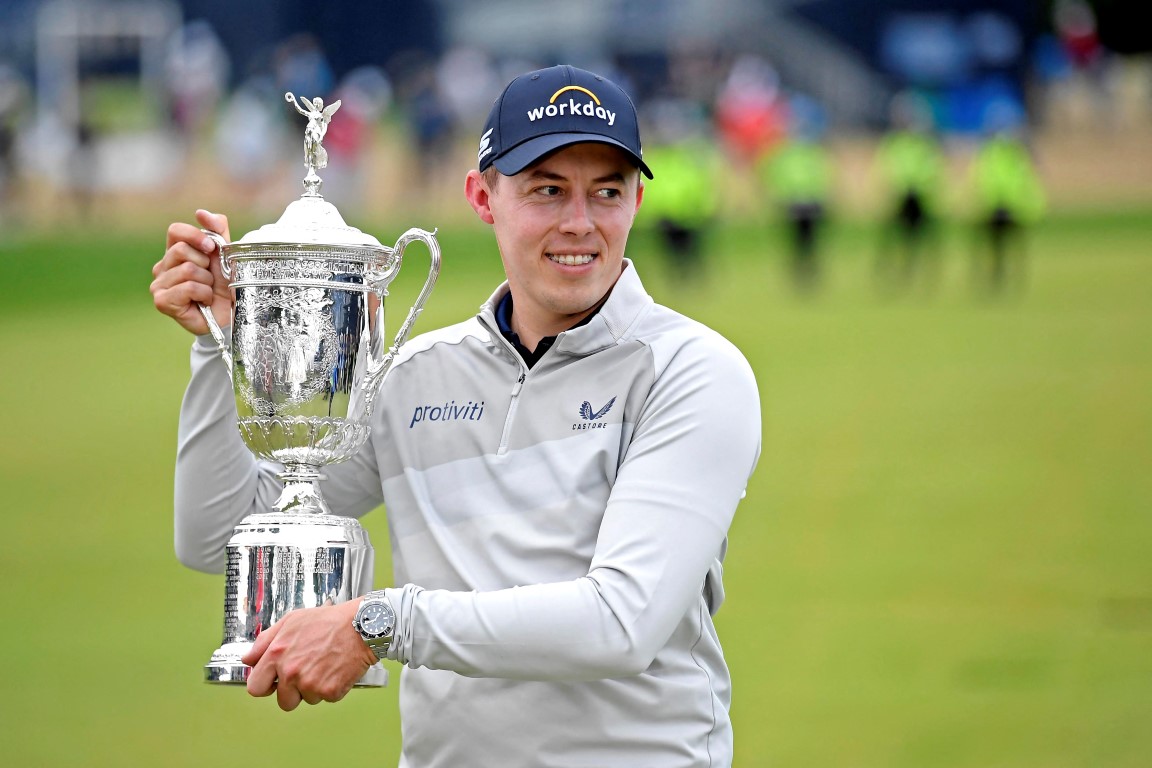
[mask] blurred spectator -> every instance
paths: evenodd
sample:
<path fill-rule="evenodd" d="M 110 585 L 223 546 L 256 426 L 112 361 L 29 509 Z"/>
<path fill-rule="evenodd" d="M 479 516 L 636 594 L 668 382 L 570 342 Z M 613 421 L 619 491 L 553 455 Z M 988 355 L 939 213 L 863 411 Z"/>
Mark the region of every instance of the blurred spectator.
<path fill-rule="evenodd" d="M 194 138 L 210 127 L 215 116 L 215 111 L 224 95 L 230 74 L 230 60 L 227 52 L 211 25 L 205 21 L 192 21 L 179 30 L 169 43 L 166 64 L 166 82 L 169 95 L 172 120 L 180 133 L 186 138 Z"/>
<path fill-rule="evenodd" d="M 261 197 L 269 188 L 285 157 L 286 127 L 284 97 L 270 76 L 253 76 L 240 85 L 226 101 L 220 113 L 214 136 L 215 156 L 219 169 L 227 177 L 230 188 L 240 196 L 240 207 L 246 209 L 258 206 Z M 302 163 L 302 156 L 296 159 Z"/>
<path fill-rule="evenodd" d="M 281 93 L 292 92 L 301 98 L 312 99 L 320 96 L 327 104 L 334 84 L 334 75 L 328 60 L 316 38 L 305 32 L 288 37 L 277 46 L 274 56 L 274 63 L 277 86 Z"/>
<path fill-rule="evenodd" d="M 723 65 L 723 54 L 717 48 L 717 44 L 704 38 L 684 38 L 671 41 L 667 53 L 667 84 L 672 94 L 698 103 L 711 105 L 721 91 L 726 74 Z"/>
<path fill-rule="evenodd" d="M 735 61 L 717 97 L 715 116 L 718 134 L 735 165 L 739 167 L 754 167 L 787 133 L 786 110 L 779 96 L 779 77 L 769 62 L 757 56 L 746 55 Z"/>
<path fill-rule="evenodd" d="M 478 122 L 483 122 L 492 104 L 502 89 L 502 84 L 497 78 L 495 69 L 487 54 L 477 49 L 458 47 L 448 50 L 441 58 L 435 72 L 436 88 L 452 118 L 454 133 L 466 128 L 470 130 Z"/>
<path fill-rule="evenodd" d="M 9 199 L 10 191 L 15 185 L 16 173 L 15 154 L 16 132 L 15 119 L 0 109 L 0 213 L 4 210 Z"/>
<path fill-rule="evenodd" d="M 1030 152 L 1021 137 L 1019 123 L 1002 124 L 993 116 L 989 136 L 978 150 L 971 167 L 971 182 L 976 201 L 978 234 L 973 266 L 977 289 L 998 292 L 1009 286 L 1023 288 L 1026 253 L 1026 229 L 1040 220 L 1046 205 L 1045 194 Z"/>
<path fill-rule="evenodd" d="M 1103 52 L 1098 33 L 1095 13 L 1090 5 L 1082 0 L 1057 0 L 1053 6 L 1053 22 L 1058 36 L 1071 64 L 1075 69 L 1083 71 L 1095 69 L 1101 61 Z"/>
<path fill-rule="evenodd" d="M 325 143 L 329 157 L 329 166 L 323 177 L 325 181 L 324 196 L 342 209 L 353 210 L 366 204 L 366 176 L 370 171 L 370 156 L 377 123 L 392 101 L 392 84 L 382 69 L 374 66 L 364 66 L 351 71 L 343 78 L 334 95 L 341 103 L 340 109 L 333 117 L 327 131 Z"/>
<path fill-rule="evenodd" d="M 74 140 L 67 155 L 66 165 L 67 187 L 76 218 L 82 222 L 90 220 L 94 202 L 102 182 L 99 153 L 101 127 L 94 114 L 96 79 L 87 78 L 81 81 L 79 89 L 80 94 Z"/>
<path fill-rule="evenodd" d="M 88 221 L 91 215 L 93 201 L 96 195 L 99 182 L 97 139 L 96 130 L 89 115 L 85 112 L 79 116 L 76 128 L 76 140 L 68 159 L 69 190 L 78 219 L 83 222 Z"/>
<path fill-rule="evenodd" d="M 1038 74 L 1048 77 L 1048 96 L 1054 103 L 1050 106 L 1058 111 L 1052 116 L 1063 124 L 1079 127 L 1106 126 L 1112 124 L 1114 108 L 1109 85 L 1109 66 L 1108 54 L 1099 37 L 1096 13 L 1091 5 L 1083 0 L 1056 0 L 1052 6 L 1052 25 L 1056 44 L 1043 50 L 1047 57 L 1038 60 Z"/>
<path fill-rule="evenodd" d="M 707 117 L 702 105 L 684 100 L 662 100 L 650 104 L 647 110 L 650 124 L 646 134 L 651 137 L 645 147 L 645 160 L 654 171 L 655 178 L 647 183 L 640 215 L 653 226 L 670 266 L 673 279 L 678 285 L 697 285 L 704 276 L 704 241 L 718 207 L 718 164 L 714 143 L 707 129 Z"/>
<path fill-rule="evenodd" d="M 825 123 L 823 111 L 818 103 L 806 97 L 795 97 L 790 102 L 790 136 L 759 163 L 760 176 L 771 197 L 782 210 L 790 231 L 790 257 L 792 276 L 796 287 L 804 292 L 814 289 L 818 283 L 820 270 L 818 247 L 827 212 L 832 181 L 832 165 L 829 153 L 823 142 Z"/>
<path fill-rule="evenodd" d="M 886 220 L 882 226 L 876 259 L 877 276 L 885 288 L 905 287 L 921 272 L 935 273 L 938 257 L 930 250 L 939 244 L 937 223 L 945 168 L 944 154 L 935 134 L 930 105 L 913 92 L 903 92 L 893 99 L 890 110 L 891 128 L 880 142 L 875 160 L 875 173 L 884 202 Z"/>
<path fill-rule="evenodd" d="M 0 225 L 6 225 L 8 216 L 13 213 L 12 209 L 18 200 L 17 186 L 20 172 L 17 166 L 17 152 L 16 147 L 21 123 L 28 108 L 29 90 L 25 82 L 16 69 L 0 62 Z"/>
<path fill-rule="evenodd" d="M 415 149 L 416 167 L 407 171 L 406 175 L 415 192 L 423 196 L 436 190 L 434 180 L 443 178 L 442 165 L 452 157 L 455 133 L 452 113 L 438 86 L 434 62 L 418 51 L 401 55 L 395 63 L 398 73 L 394 78 L 398 85 L 398 95 L 411 131 L 411 139 Z"/>

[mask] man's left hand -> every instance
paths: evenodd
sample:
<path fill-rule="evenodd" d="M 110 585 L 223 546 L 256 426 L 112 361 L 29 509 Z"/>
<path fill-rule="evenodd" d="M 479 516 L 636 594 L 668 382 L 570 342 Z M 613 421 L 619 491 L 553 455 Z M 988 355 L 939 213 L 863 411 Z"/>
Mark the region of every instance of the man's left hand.
<path fill-rule="evenodd" d="M 258 636 L 252 648 L 241 660 L 253 668 L 246 683 L 250 695 L 262 697 L 275 692 L 280 709 L 291 712 L 302 700 L 312 705 L 324 701 L 335 702 L 343 698 L 377 659 L 351 624 L 360 601 L 356 599 L 339 604 L 292 611 Z"/>

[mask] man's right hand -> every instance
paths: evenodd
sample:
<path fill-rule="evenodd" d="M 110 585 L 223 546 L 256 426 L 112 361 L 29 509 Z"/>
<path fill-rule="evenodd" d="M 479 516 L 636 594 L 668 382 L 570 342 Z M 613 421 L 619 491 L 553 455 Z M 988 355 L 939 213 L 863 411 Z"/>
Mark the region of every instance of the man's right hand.
<path fill-rule="evenodd" d="M 208 334 L 208 325 L 197 304 L 209 306 L 218 324 L 227 326 L 231 321 L 232 294 L 228 281 L 221 273 L 219 251 L 214 240 L 203 233 L 201 228 L 219 233 L 226 242 L 230 242 L 227 216 L 198 209 L 195 216 L 198 224 L 172 223 L 167 230 L 167 248 L 163 257 L 152 269 L 154 279 L 150 286 L 154 304 L 158 311 L 176 320 L 183 328 L 197 335 Z"/>

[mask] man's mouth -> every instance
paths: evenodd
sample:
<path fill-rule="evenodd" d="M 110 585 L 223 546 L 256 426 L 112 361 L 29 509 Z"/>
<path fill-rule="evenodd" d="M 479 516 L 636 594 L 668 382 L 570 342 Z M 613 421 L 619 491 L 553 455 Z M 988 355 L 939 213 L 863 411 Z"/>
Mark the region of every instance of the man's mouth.
<path fill-rule="evenodd" d="M 548 253 L 547 258 L 556 263 L 568 266 L 579 266 L 588 264 L 595 258 L 595 254 L 591 253 L 587 254 L 560 254 Z"/>

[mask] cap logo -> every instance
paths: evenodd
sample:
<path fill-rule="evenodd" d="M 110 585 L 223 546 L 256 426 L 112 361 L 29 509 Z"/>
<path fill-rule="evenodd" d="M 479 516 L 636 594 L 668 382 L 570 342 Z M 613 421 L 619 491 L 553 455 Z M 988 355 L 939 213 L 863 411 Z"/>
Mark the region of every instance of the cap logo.
<path fill-rule="evenodd" d="M 549 103 L 553 103 L 565 92 L 569 90 L 574 90 L 582 92 L 588 95 L 595 101 L 596 105 L 600 105 L 601 102 L 595 94 L 589 90 L 580 86 L 574 85 L 570 85 L 556 91 L 549 100 Z"/>
<path fill-rule="evenodd" d="M 531 108 L 526 114 L 531 123 L 546 117 L 554 117 L 566 115 L 579 115 L 598 118 L 605 121 L 609 126 L 613 126 L 617 114 L 603 107 L 598 97 L 588 89 L 573 84 L 557 90 L 551 97 L 547 105 Z M 580 101 L 573 97 L 569 97 L 566 101 L 559 98 L 567 91 L 576 91 L 586 94 L 591 100 L 586 102 Z"/>
<path fill-rule="evenodd" d="M 492 151 L 490 139 L 494 129 L 493 127 L 484 133 L 481 138 L 478 151 L 478 162 L 483 160 L 484 157 Z"/>

